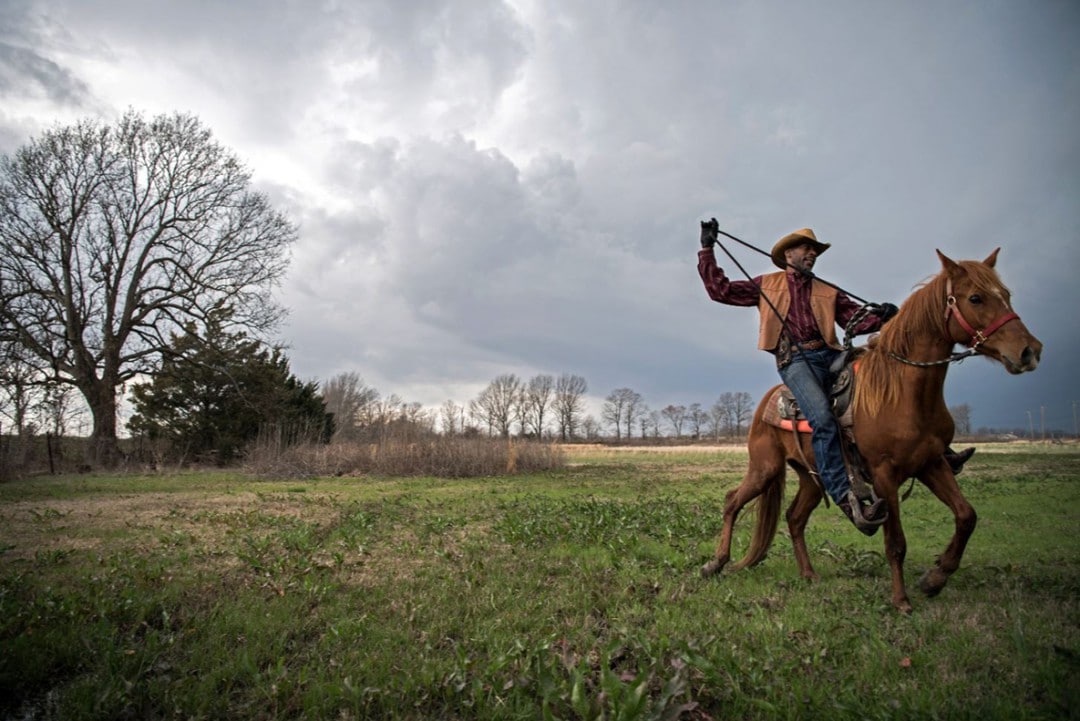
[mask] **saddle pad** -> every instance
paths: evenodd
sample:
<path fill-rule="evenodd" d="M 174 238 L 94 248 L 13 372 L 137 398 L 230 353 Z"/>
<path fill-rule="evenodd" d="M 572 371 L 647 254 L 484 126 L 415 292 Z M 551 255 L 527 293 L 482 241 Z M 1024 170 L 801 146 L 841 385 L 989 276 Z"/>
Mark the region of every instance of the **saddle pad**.
<path fill-rule="evenodd" d="M 762 420 L 770 425 L 791 431 L 793 426 L 793 420 L 786 417 L 781 413 L 782 401 L 781 393 L 785 386 L 778 386 L 770 393 L 762 415 Z M 796 427 L 800 433 L 812 433 L 812 428 L 805 419 L 798 419 Z"/>

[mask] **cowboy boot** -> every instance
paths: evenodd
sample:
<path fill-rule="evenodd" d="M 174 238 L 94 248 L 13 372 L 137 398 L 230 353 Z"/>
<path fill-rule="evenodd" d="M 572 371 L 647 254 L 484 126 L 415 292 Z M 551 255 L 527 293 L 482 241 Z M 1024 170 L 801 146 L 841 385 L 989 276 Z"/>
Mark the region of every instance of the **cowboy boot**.
<path fill-rule="evenodd" d="M 945 459 L 953 471 L 954 475 L 958 474 L 962 471 L 965 464 L 972 456 L 977 448 L 970 447 L 958 453 L 953 452 L 951 448 L 947 448 L 944 454 Z"/>
<path fill-rule="evenodd" d="M 868 536 L 873 536 L 888 517 L 885 499 L 879 499 L 864 508 L 858 497 L 850 490 L 847 495 L 837 504 L 857 529 Z"/>

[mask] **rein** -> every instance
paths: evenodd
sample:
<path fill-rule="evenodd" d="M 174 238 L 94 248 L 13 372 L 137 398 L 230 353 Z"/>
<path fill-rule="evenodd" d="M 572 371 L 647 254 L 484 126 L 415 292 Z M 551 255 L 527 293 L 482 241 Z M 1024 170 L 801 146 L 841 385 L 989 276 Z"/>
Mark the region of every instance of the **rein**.
<path fill-rule="evenodd" d="M 960 326 L 969 337 L 967 350 L 961 353 L 953 353 L 949 357 L 935 361 L 914 361 L 898 355 L 890 351 L 887 352 L 890 357 L 905 364 L 920 367 L 931 367 L 961 361 L 971 356 L 979 353 L 979 347 L 988 340 L 991 335 L 1011 320 L 1019 320 L 1019 315 L 1012 311 L 1005 313 L 981 330 L 977 330 L 969 323 L 960 310 L 952 290 L 952 279 L 948 278 L 946 289 L 946 309 L 943 321 L 943 327 L 945 338 L 951 341 L 951 337 L 948 332 L 948 325 L 950 317 L 954 317 Z"/>

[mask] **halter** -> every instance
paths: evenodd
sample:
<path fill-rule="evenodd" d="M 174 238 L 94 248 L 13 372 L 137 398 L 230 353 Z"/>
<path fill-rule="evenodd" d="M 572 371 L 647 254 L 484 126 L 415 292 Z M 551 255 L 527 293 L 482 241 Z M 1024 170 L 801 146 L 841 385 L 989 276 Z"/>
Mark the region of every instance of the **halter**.
<path fill-rule="evenodd" d="M 967 343 L 968 349 L 962 353 L 955 353 L 946 358 L 935 361 L 914 361 L 903 357 L 889 351 L 888 355 L 896 360 L 909 365 L 921 367 L 931 367 L 961 361 L 979 352 L 979 347 L 988 340 L 991 335 L 1011 320 L 1019 320 L 1019 315 L 1012 311 L 1005 313 L 981 330 L 976 330 L 963 315 L 958 306 L 952 288 L 952 279 L 948 277 L 946 287 L 947 297 L 943 328 L 945 339 L 953 342 L 948 330 L 948 324 L 950 317 L 955 317 L 959 325 L 970 336 Z"/>
<path fill-rule="evenodd" d="M 981 330 L 975 330 L 964 317 L 957 305 L 957 301 L 952 292 L 952 281 L 950 277 L 947 281 L 947 305 L 944 318 L 946 337 L 949 337 L 947 329 L 950 316 L 954 316 L 963 330 L 969 335 L 970 339 L 967 344 L 972 351 L 976 351 L 994 332 L 1010 321 L 1019 319 L 1018 314 L 1011 311 L 1003 315 Z"/>

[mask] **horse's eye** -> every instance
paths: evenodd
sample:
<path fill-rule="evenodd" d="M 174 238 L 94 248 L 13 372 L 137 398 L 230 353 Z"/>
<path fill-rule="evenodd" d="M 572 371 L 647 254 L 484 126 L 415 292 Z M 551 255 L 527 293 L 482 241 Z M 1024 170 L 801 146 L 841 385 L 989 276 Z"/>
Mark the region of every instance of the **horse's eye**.
<path fill-rule="evenodd" d="M 969 296 L 969 302 L 974 305 L 978 305 L 982 303 L 982 299 L 980 295 L 976 294 L 972 294 L 974 295 Z"/>

